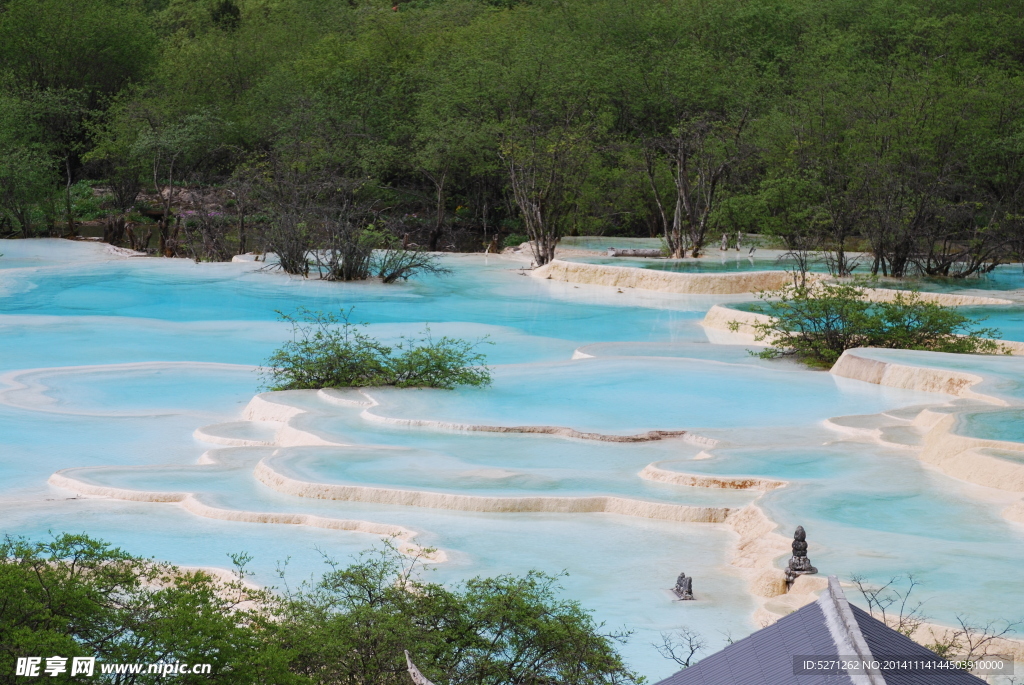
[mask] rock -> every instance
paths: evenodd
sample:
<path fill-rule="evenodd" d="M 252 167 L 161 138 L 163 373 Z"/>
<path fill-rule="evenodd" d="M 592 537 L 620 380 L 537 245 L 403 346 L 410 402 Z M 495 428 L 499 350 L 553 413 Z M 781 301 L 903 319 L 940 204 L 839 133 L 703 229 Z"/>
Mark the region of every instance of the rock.
<path fill-rule="evenodd" d="M 678 577 L 673 591 L 680 600 L 693 600 L 694 598 L 692 591 L 692 577 L 687 577 L 684 571 Z"/>

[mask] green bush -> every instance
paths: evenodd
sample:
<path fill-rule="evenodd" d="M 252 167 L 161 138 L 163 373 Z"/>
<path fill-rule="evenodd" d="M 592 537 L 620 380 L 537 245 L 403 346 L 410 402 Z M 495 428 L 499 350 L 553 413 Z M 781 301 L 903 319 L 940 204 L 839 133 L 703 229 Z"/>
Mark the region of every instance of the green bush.
<path fill-rule="evenodd" d="M 91 221 L 105 217 L 109 212 L 103 206 L 102 198 L 94 196 L 91 183 L 84 181 L 78 181 L 70 189 L 74 215 L 77 220 L 86 221 Z"/>
<path fill-rule="evenodd" d="M 386 345 L 364 333 L 359 326 L 348 321 L 349 312 L 342 312 L 340 316 L 300 309 L 297 317 L 281 313 L 281 319 L 292 324 L 292 338 L 270 356 L 264 369 L 266 387 L 272 390 L 315 389 L 330 387 L 363 387 L 393 385 L 399 387 L 426 387 L 450 389 L 460 385 L 482 386 L 491 383 L 491 376 L 483 355 L 475 350 L 484 341 L 472 342 L 445 337 L 434 339 L 427 328 L 420 338 L 406 339 L 394 347 Z"/>
<path fill-rule="evenodd" d="M 525 242 L 529 242 L 529 236 L 518 234 L 513 234 L 505 237 L 502 243 L 503 248 L 512 247 L 517 247 Z"/>
<path fill-rule="evenodd" d="M 950 307 L 922 300 L 918 292 L 897 293 L 889 302 L 870 302 L 863 288 L 847 284 L 817 284 L 803 287 L 790 286 L 780 291 L 761 295 L 764 304 L 755 307 L 754 311 L 772 316 L 771 322 L 753 324 L 757 340 L 769 342 L 770 347 L 756 354 L 764 359 L 792 355 L 813 366 L 830 367 L 846 349 L 861 347 L 874 347 L 960 353 L 992 354 L 1006 352 L 995 339 L 1001 334 L 996 329 L 978 327 L 976 322 Z"/>

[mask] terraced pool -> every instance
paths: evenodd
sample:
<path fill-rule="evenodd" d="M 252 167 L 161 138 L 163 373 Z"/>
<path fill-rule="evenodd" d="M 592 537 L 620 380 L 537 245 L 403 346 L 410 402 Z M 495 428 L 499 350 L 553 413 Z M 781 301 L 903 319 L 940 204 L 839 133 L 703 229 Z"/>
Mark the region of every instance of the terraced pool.
<path fill-rule="evenodd" d="M 40 536 L 52 531 L 88 532 L 135 552 L 190 565 L 226 566 L 228 552 L 250 551 L 259 582 L 276 583 L 275 564 L 290 557 L 289 572 L 300 579 L 321 569 L 321 551 L 341 560 L 379 542 L 381 533 L 342 529 L 331 522 L 356 521 L 401 531 L 409 543 L 439 548 L 446 560 L 432 565 L 438 580 L 539 569 L 566 572 L 565 589 L 613 627 L 636 631 L 624 651 L 635 668 L 654 679 L 676 670 L 652 648 L 660 632 L 685 625 L 704 633 L 713 649 L 760 626 L 757 611 L 778 600 L 751 592 L 753 579 L 786 563 L 781 553 L 754 558 L 737 552 L 744 530 L 733 514 L 757 506 L 787 537 L 798 524 L 808 529 L 811 559 L 823 573 L 883 581 L 896 574 L 915 572 L 932 618 L 947 622 L 964 609 L 983 620 L 1004 617 L 1007 605 L 1024 606 L 1024 530 L 1000 514 L 1018 495 L 965 483 L 920 463 L 912 446 L 870 438 L 870 430 L 909 434 L 920 410 L 960 402 L 950 410 L 975 412 L 993 405 L 936 393 L 876 385 L 750 357 L 742 346 L 712 345 L 699 324 L 708 308 L 736 297 L 627 292 L 522 277 L 517 261 L 480 255 L 446 256 L 453 275 L 389 286 L 305 281 L 262 271 L 257 263 L 194 264 L 189 261 L 119 257 L 97 245 L 60 241 L 6 241 L 0 247 L 0 335 L 6 352 L 0 359 L 0 520 L 6 533 Z M 348 309 L 376 335 L 390 341 L 430 326 L 434 334 L 487 339 L 496 379 L 491 388 L 449 391 L 376 389 L 363 394 L 284 393 L 257 407 L 258 366 L 288 334 L 275 313 L 299 308 Z M 973 413 L 972 430 L 1017 440 L 1024 371 L 1020 359 L 941 358 L 938 363 L 986 376 L 1007 407 L 1003 414 Z M 681 570 L 694 577 L 697 602 L 673 602 L 667 591 Z M 827 418 L 869 416 L 844 433 L 826 424 Z M 892 359 L 919 364 L 934 363 L 919 353 L 893 353 Z M 782 484 L 768 489 L 744 487 L 753 478 Z"/>

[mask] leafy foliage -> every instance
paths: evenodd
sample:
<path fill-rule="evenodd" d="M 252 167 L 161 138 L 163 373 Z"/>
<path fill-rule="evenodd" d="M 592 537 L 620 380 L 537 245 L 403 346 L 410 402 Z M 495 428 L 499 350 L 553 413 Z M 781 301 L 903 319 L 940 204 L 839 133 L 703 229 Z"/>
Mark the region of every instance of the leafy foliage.
<path fill-rule="evenodd" d="M 978 327 L 976 322 L 952 308 L 923 300 L 918 292 L 897 293 L 891 301 L 871 302 L 863 288 L 849 284 L 814 284 L 807 286 L 790 286 L 776 293 L 761 294 L 764 304 L 757 306 L 756 311 L 771 316 L 771 321 L 753 324 L 757 340 L 769 342 L 770 346 L 758 354 L 764 359 L 792 355 L 813 366 L 831 366 L 845 350 L 860 347 L 874 347 L 960 353 L 992 354 L 1002 352 L 998 342 L 999 330 Z"/>
<path fill-rule="evenodd" d="M 529 236 L 521 234 L 512 234 L 505 237 L 502 243 L 502 247 L 508 248 L 509 247 L 518 247 L 524 243 L 529 242 Z"/>
<path fill-rule="evenodd" d="M 224 582 L 200 571 L 188 571 L 133 556 L 87 536 L 63 534 L 43 543 L 8 537 L 0 543 L 0 649 L 0 682 L 13 682 L 17 656 L 90 656 L 107 663 L 154 663 L 158 661 L 212 664 L 212 673 L 238 683 L 289 682 L 282 650 L 266 639 L 270 615 L 246 608 L 269 601 L 271 595 L 245 586 L 240 579 Z M 156 683 L 161 676 L 142 674 L 120 682 Z M 187 675 L 183 683 L 205 682 L 209 677 Z"/>
<path fill-rule="evenodd" d="M 16 103 L 22 126 L 0 112 L 0 226 L 5 234 L 59 233 L 58 216 L 75 230 L 69 188 L 82 179 L 100 181 L 123 215 L 140 193 L 164 210 L 156 233 L 161 253 L 223 259 L 231 252 L 277 251 L 285 268 L 307 275 L 309 250 L 351 251 L 326 272 L 343 281 L 365 272 L 365 252 L 350 235 L 371 223 L 426 251 L 478 249 L 511 233 L 528 234 L 538 263 L 549 259 L 560 235 L 661 235 L 673 256 L 702 254 L 721 233 L 770 233 L 783 239 L 788 250 L 821 253 L 834 276 L 848 276 L 859 263 L 884 276 L 973 277 L 1024 254 L 1024 74 L 1019 43 L 1024 21 L 1014 5 L 992 0 L 906 0 L 894 12 L 891 0 L 753 0 L 589 0 L 571 3 L 505 0 L 441 0 L 318 2 L 307 0 L 69 0 L 6 0 L 0 13 L 0 99 Z M 183 250 L 174 222 L 183 189 L 220 187 L 234 184 L 231 234 Z M 279 159 L 263 187 L 235 183 L 241 170 Z M 355 217 L 341 212 L 337 194 L 354 188 Z M 272 186 L 290 178 L 306 193 Z M 340 183 L 316 184 L 321 171 Z M 213 199 L 214 210 L 227 209 L 225 198 Z"/>
<path fill-rule="evenodd" d="M 319 582 L 299 589 L 288 602 L 282 633 L 287 644 L 302 645 L 292 663 L 298 671 L 327 683 L 370 682 L 386 685 L 408 685 L 404 650 L 410 651 L 416 664 L 429 679 L 454 685 L 558 682 L 573 685 L 636 682 L 636 677 L 625 666 L 613 646 L 627 636 L 617 633 L 603 633 L 587 611 L 575 602 L 558 598 L 558 578 L 534 570 L 521 577 L 474 578 L 451 588 L 424 580 L 415 560 L 407 560 L 388 547 L 364 555 L 349 567 L 332 566 Z"/>
<path fill-rule="evenodd" d="M 479 344 L 447 337 L 433 339 L 428 327 L 420 338 L 404 338 L 395 346 L 387 346 L 363 332 L 360 325 L 349 322 L 350 311 L 338 315 L 301 309 L 296 316 L 281 314 L 281 319 L 292 325 L 292 338 L 267 359 L 265 371 L 265 385 L 271 390 L 316 389 L 330 387 L 363 387 L 393 385 L 399 387 L 425 387 L 451 389 L 459 385 L 482 386 L 491 383 L 490 370 L 485 365 L 485 356 L 475 350 Z"/>
<path fill-rule="evenodd" d="M 520 577 L 475 578 L 451 587 L 425 581 L 419 558 L 403 556 L 391 545 L 366 553 L 348 567 L 329 560 L 330 568 L 319 580 L 306 582 L 294 591 L 259 590 L 245 582 L 248 555 L 232 555 L 237 572 L 231 581 L 136 557 L 87 536 L 63 534 L 43 543 L 7 537 L 0 547 L 0 682 L 15 683 L 15 659 L 24 656 L 96 657 L 99 663 L 211 663 L 211 675 L 176 675 L 178 681 L 190 684 L 213 681 L 274 685 L 375 683 L 381 685 L 408 685 L 405 649 L 427 676 L 450 685 L 560 682 L 569 685 L 607 685 L 640 681 L 625 666 L 615 647 L 626 635 L 606 632 L 578 603 L 560 598 L 557 578 L 535 571 Z M 144 685 L 163 682 L 159 674 L 118 675 L 117 683 Z M 54 682 L 72 682 L 65 674 Z"/>

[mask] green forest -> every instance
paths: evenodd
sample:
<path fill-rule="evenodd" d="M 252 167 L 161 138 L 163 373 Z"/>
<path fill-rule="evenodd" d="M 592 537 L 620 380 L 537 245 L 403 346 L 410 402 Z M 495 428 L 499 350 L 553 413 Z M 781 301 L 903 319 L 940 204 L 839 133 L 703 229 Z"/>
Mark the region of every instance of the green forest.
<path fill-rule="evenodd" d="M 1021 257 L 1024 240 L 1024 5 L 1003 0 L 97 0 L 0 0 L 0 237 L 75 236 L 89 223 L 110 243 L 163 255 L 222 261 L 242 252 L 276 252 L 285 271 L 307 274 L 309 250 L 330 250 L 335 262 L 330 277 L 351 280 L 366 272 L 338 267 L 384 245 L 402 251 L 482 251 L 530 237 L 538 265 L 552 259 L 557 240 L 564 235 L 660 236 L 673 257 L 700 256 L 724 234 L 762 234 L 795 253 L 820 252 L 837 277 L 851 273 L 851 252 L 865 252 L 873 274 L 968 277 Z"/>

